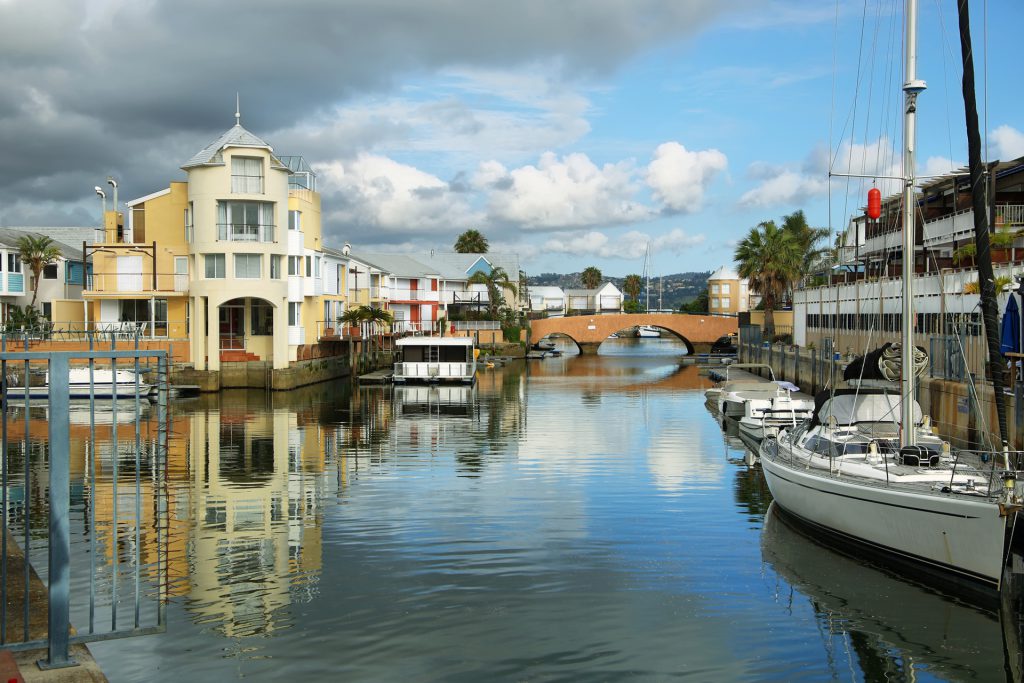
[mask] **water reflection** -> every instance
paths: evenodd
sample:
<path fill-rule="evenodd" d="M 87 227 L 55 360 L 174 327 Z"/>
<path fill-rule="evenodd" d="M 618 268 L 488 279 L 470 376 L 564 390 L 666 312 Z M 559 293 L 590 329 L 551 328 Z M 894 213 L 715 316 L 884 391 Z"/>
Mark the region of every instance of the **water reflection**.
<path fill-rule="evenodd" d="M 916 680 L 922 673 L 948 680 L 1020 680 L 1020 650 L 1017 638 L 1004 642 L 1004 630 L 998 614 L 966 605 L 923 586 L 905 580 L 886 570 L 877 568 L 816 544 L 807 535 L 791 527 L 789 521 L 773 507 L 766 514 L 761 539 L 762 559 L 777 575 L 777 603 L 788 611 L 804 598 L 808 599 L 821 626 L 821 647 L 831 654 L 832 678 L 844 678 L 848 667 L 836 659 L 846 655 L 867 680 Z"/>

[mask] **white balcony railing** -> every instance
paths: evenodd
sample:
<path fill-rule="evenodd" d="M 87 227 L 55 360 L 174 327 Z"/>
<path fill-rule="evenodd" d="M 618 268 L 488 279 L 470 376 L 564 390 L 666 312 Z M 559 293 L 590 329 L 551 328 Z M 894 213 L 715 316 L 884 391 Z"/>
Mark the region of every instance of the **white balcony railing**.
<path fill-rule="evenodd" d="M 392 301 L 412 301 L 435 302 L 439 301 L 439 292 L 430 290 L 398 289 L 391 289 L 389 293 L 389 299 Z"/>
<path fill-rule="evenodd" d="M 113 294 L 127 292 L 187 293 L 189 288 L 189 278 L 188 274 L 168 273 L 157 273 L 155 279 L 152 273 L 132 272 L 120 272 L 116 273 L 94 273 L 87 275 L 85 290 L 96 294 Z"/>

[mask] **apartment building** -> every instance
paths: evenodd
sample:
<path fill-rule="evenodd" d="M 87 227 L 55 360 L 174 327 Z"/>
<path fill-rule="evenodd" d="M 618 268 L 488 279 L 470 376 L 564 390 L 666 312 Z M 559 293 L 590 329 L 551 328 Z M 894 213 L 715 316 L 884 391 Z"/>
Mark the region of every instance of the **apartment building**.
<path fill-rule="evenodd" d="M 269 144 L 245 129 L 236 118 L 236 124 L 181 166 L 188 178 L 152 194 L 125 203 L 125 212 L 110 211 L 106 214 L 102 241 L 87 246 L 85 257 L 91 259 L 93 272 L 84 293 L 86 321 L 99 329 L 133 329 L 144 336 L 189 340 L 190 360 L 197 370 L 218 371 L 222 360 L 270 360 L 274 369 L 285 368 L 298 359 L 300 346 L 317 343 L 326 308 L 323 302 L 325 261 L 322 242 L 320 197 L 315 188 L 315 175 L 302 158 L 277 156 Z"/>

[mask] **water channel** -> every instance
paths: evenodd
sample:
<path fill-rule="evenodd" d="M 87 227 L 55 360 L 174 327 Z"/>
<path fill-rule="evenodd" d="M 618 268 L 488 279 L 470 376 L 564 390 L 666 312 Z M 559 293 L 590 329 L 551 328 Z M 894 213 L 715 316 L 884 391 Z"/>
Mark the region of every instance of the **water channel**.
<path fill-rule="evenodd" d="M 566 356 L 483 369 L 474 388 L 356 387 L 341 381 L 288 393 L 228 392 L 174 403 L 168 461 L 169 600 L 166 633 L 94 644 L 90 648 L 112 681 L 297 680 L 319 681 L 662 680 L 687 676 L 694 680 L 1010 680 L 1019 675 L 1017 628 L 997 613 L 973 607 L 818 545 L 775 514 L 761 472 L 746 465 L 743 446 L 705 409 L 702 389 L 709 384 L 695 366 L 678 366 L 682 346 L 668 339 L 606 341 L 598 357 Z"/>

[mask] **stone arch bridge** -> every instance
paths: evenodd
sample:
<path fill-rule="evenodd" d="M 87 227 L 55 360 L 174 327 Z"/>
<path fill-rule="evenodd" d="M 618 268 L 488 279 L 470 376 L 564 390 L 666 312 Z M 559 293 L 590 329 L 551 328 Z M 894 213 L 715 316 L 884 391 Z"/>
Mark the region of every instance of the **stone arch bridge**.
<path fill-rule="evenodd" d="M 531 339 L 534 343 L 551 334 L 562 334 L 572 339 L 578 346 L 581 354 L 588 355 L 596 354 L 600 344 L 612 334 L 636 326 L 650 326 L 677 336 L 685 343 L 689 354 L 707 352 L 718 337 L 738 332 L 738 319 L 734 317 L 715 316 L 695 314 L 649 314 L 620 314 L 586 315 L 540 319 L 530 321 Z"/>

